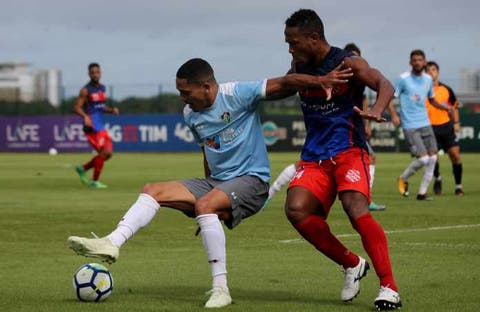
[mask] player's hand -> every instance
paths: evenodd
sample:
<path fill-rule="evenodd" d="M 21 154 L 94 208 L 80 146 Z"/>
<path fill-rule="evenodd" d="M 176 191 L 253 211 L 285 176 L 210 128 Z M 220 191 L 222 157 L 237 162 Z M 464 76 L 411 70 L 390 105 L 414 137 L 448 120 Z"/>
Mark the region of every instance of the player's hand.
<path fill-rule="evenodd" d="M 121 114 L 120 113 L 119 109 L 117 107 L 113 107 L 112 110 L 112 114 L 117 115 Z"/>
<path fill-rule="evenodd" d="M 93 124 L 89 116 L 85 116 L 84 119 L 84 126 L 92 128 L 93 126 Z"/>
<path fill-rule="evenodd" d="M 327 100 L 330 100 L 332 96 L 335 92 L 337 86 L 341 84 L 347 83 L 349 78 L 353 76 L 352 69 L 350 68 L 344 68 L 344 62 L 341 62 L 338 66 L 326 75 L 322 77 L 321 87 L 325 90 L 327 96 Z"/>
<path fill-rule="evenodd" d="M 459 133 L 461 131 L 461 127 L 460 123 L 456 122 L 455 124 L 454 122 L 454 131 L 455 133 Z"/>
<path fill-rule="evenodd" d="M 354 105 L 353 109 L 356 113 L 360 115 L 363 119 L 372 120 L 378 122 L 385 122 L 387 121 L 386 118 L 385 118 L 379 114 L 373 111 L 364 111 L 359 108 L 355 106 Z"/>

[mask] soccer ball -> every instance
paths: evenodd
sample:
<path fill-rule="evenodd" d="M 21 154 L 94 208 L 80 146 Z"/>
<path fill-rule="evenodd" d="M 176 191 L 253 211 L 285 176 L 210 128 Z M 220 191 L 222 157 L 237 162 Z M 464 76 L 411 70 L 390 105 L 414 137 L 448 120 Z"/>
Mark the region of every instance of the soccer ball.
<path fill-rule="evenodd" d="M 82 301 L 92 301 L 97 302 L 105 300 L 111 293 L 113 288 L 113 279 L 108 269 L 102 265 L 95 263 L 91 263 L 80 266 L 73 276 L 73 287 L 76 293 L 77 298 Z"/>

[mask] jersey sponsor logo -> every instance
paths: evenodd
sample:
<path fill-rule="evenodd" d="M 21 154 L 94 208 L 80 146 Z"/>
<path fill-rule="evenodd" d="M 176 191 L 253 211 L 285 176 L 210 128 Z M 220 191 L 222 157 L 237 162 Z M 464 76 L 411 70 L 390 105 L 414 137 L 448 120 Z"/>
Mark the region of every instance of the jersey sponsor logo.
<path fill-rule="evenodd" d="M 230 123 L 231 121 L 231 116 L 230 112 L 222 112 L 224 113 L 220 116 L 222 120 L 226 123 Z"/>
<path fill-rule="evenodd" d="M 106 100 L 106 96 L 104 92 L 99 92 L 95 93 L 90 93 L 89 96 L 90 101 L 97 102 L 101 101 L 102 102 Z"/>
<path fill-rule="evenodd" d="M 346 180 L 352 182 L 358 182 L 361 178 L 361 176 L 359 171 L 355 169 L 349 169 L 346 174 L 345 177 Z"/>

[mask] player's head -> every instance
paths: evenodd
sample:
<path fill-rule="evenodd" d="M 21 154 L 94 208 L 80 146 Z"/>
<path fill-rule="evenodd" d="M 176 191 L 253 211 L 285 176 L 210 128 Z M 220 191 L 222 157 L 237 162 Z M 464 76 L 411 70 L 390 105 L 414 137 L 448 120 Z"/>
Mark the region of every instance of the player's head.
<path fill-rule="evenodd" d="M 194 111 L 199 111 L 212 105 L 216 95 L 217 84 L 214 75 L 213 69 L 207 61 L 199 58 L 194 58 L 183 64 L 178 70 L 176 76 L 176 87 L 180 94 L 180 96 L 183 102 L 189 104 Z"/>
<path fill-rule="evenodd" d="M 426 72 L 431 76 L 434 81 L 437 81 L 439 76 L 439 66 L 436 62 L 432 61 L 428 61 L 426 65 Z"/>
<path fill-rule="evenodd" d="M 410 64 L 412 68 L 412 69 L 415 73 L 420 74 L 425 68 L 426 64 L 426 60 L 425 53 L 421 50 L 418 49 L 416 50 L 411 51 L 410 56 Z"/>
<path fill-rule="evenodd" d="M 88 66 L 88 71 L 91 82 L 96 83 L 98 83 L 100 80 L 101 76 L 101 72 L 100 65 L 97 63 L 90 63 Z"/>
<path fill-rule="evenodd" d="M 322 21 L 315 11 L 307 9 L 300 9 L 292 14 L 285 22 L 285 40 L 289 46 L 289 50 L 296 64 L 303 65 L 314 62 L 318 53 L 318 46 L 326 43 L 324 32 L 324 26 Z"/>
<path fill-rule="evenodd" d="M 356 44 L 352 43 L 348 43 L 344 48 L 344 50 L 349 51 L 353 53 L 358 56 L 361 56 L 361 52 L 359 48 Z"/>

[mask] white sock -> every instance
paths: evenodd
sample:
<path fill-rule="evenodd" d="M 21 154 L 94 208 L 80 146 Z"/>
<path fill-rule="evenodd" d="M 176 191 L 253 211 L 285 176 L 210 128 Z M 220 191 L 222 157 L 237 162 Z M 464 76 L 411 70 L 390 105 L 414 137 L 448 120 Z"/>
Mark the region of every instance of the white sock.
<path fill-rule="evenodd" d="M 130 208 L 118 224 L 116 229 L 106 237 L 117 247 L 120 247 L 136 233 L 141 228 L 146 226 L 154 217 L 160 207 L 157 201 L 151 196 L 145 193 L 139 195 L 137 200 Z"/>
<path fill-rule="evenodd" d="M 197 222 L 201 230 L 202 241 L 207 254 L 208 261 L 210 265 L 213 279 L 213 286 L 223 287 L 228 290 L 226 274 L 227 273 L 226 266 L 226 242 L 224 230 L 217 215 L 215 214 L 204 214 L 196 217 Z"/>
<path fill-rule="evenodd" d="M 401 177 L 404 181 L 407 181 L 410 176 L 411 176 L 417 171 L 424 166 L 428 164 L 429 157 L 430 156 L 426 155 L 420 158 L 416 159 L 410 163 L 410 164 L 405 170 L 402 174 Z"/>
<path fill-rule="evenodd" d="M 376 165 L 373 164 L 369 165 L 370 182 L 369 185 L 370 191 L 373 187 L 375 172 L 375 166 Z"/>
<path fill-rule="evenodd" d="M 291 181 L 291 180 L 295 174 L 296 171 L 295 164 L 291 164 L 284 169 L 277 178 L 272 185 L 269 190 L 269 198 L 272 198 L 274 194 L 280 190 L 284 185 Z"/>
<path fill-rule="evenodd" d="M 424 175 L 423 175 L 419 190 L 419 194 L 423 194 L 422 195 L 427 193 L 428 187 L 433 177 L 434 172 L 435 164 L 437 160 L 437 155 L 432 155 L 434 156 L 429 156 L 427 165 L 425 167 L 424 171 Z"/>

